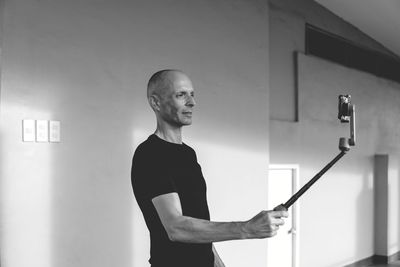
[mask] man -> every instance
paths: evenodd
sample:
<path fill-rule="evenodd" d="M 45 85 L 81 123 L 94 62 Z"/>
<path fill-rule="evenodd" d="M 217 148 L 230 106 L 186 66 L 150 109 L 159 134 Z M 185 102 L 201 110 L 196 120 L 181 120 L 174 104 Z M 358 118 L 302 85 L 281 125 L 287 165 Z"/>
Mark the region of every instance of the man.
<path fill-rule="evenodd" d="M 136 149 L 133 159 L 132 168 L 132 185 L 135 196 L 144 216 L 146 224 L 150 232 L 151 244 L 151 257 L 149 261 L 152 267 L 225 267 L 211 243 L 226 240 L 264 238 L 275 236 L 279 227 L 284 223 L 282 217 L 288 217 L 287 211 L 262 211 L 250 220 L 241 222 L 211 222 L 206 197 L 206 185 L 194 150 L 182 142 L 182 127 L 192 123 L 193 109 L 195 105 L 193 84 L 187 75 L 178 70 L 163 70 L 154 74 L 148 82 L 147 95 L 149 103 L 155 113 L 157 121 L 156 131 Z"/>

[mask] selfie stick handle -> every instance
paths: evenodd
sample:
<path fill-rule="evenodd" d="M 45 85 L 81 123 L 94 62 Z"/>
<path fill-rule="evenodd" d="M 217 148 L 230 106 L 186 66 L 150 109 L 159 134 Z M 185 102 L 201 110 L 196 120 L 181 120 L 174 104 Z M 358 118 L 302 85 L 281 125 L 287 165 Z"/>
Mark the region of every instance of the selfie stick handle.
<path fill-rule="evenodd" d="M 355 146 L 356 139 L 356 135 L 355 116 L 355 105 L 350 105 L 350 134 L 349 145 L 351 146 Z"/>

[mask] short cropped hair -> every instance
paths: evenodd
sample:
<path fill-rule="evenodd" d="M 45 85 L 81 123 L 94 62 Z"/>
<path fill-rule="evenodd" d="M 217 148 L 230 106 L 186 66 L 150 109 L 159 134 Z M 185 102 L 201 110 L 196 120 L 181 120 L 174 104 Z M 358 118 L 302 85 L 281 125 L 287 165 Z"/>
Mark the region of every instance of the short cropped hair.
<path fill-rule="evenodd" d="M 162 89 L 163 89 L 171 85 L 171 80 L 170 82 L 169 75 L 172 73 L 176 72 L 183 73 L 182 71 L 175 69 L 166 69 L 158 71 L 152 75 L 148 82 L 147 89 L 147 96 L 148 98 L 153 94 L 157 94 L 158 96 Z"/>

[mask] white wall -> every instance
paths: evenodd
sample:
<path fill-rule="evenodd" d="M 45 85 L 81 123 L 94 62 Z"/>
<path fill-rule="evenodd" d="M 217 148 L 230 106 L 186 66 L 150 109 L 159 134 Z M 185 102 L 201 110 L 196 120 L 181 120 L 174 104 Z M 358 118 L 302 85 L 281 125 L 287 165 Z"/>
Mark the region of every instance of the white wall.
<path fill-rule="evenodd" d="M 135 146 L 155 129 L 154 117 L 145 100 L 145 87 L 150 74 L 162 68 L 179 68 L 187 72 L 196 86 L 197 107 L 193 126 L 185 130 L 186 141 L 196 148 L 206 176 L 212 218 L 218 220 L 247 220 L 265 206 L 265 188 L 268 160 L 268 58 L 268 6 L 265 1 L 251 0 L 219 1 L 171 0 L 146 1 L 142 0 L 38 1 L 8 0 L 4 2 L 1 84 L 1 148 L 0 153 L 1 255 L 2 267 L 34 267 L 145 266 L 148 256 L 147 237 L 131 191 L 130 178 L 131 159 Z M 262 266 L 265 262 L 265 241 L 248 241 L 218 244 L 221 256 L 229 266 Z M 23 119 L 61 120 L 61 144 L 23 143 L 21 139 L 21 123 Z"/>
<path fill-rule="evenodd" d="M 389 157 L 386 153 L 386 155 L 375 155 L 374 160 L 374 216 L 374 246 L 375 254 L 383 256 L 388 254 L 388 184 Z"/>
<path fill-rule="evenodd" d="M 392 256 L 400 251 L 400 187 L 400 158 L 398 153 L 393 153 L 389 156 L 388 177 L 388 193 L 387 197 L 388 201 L 388 226 L 387 237 L 388 241 L 387 245 L 388 249 L 386 256 Z M 397 132 L 397 137 L 399 136 L 399 132 Z"/>
<path fill-rule="evenodd" d="M 398 154 L 393 153 L 390 155 L 375 155 L 374 189 L 375 219 L 374 224 L 375 234 L 374 232 L 375 254 L 381 256 L 388 256 L 395 259 L 400 249 L 400 204 L 399 194 L 400 190 L 399 159 Z"/>

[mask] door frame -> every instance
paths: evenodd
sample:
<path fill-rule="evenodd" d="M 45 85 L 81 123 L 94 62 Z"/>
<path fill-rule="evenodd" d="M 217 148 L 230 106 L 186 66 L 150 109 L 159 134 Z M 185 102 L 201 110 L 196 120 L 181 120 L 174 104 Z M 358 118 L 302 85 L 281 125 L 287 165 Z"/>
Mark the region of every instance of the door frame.
<path fill-rule="evenodd" d="M 300 210 L 300 206 L 298 200 L 290 207 L 292 210 L 292 229 L 294 230 L 294 234 L 292 234 L 292 267 L 298 267 L 300 262 L 299 245 L 300 235 L 299 226 Z M 291 170 L 292 174 L 292 195 L 298 191 L 299 187 L 299 176 L 300 172 L 298 164 L 269 164 L 268 171 L 268 180 L 269 178 L 269 170 Z"/>

